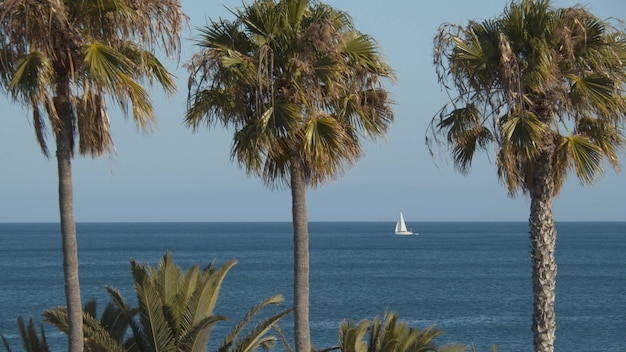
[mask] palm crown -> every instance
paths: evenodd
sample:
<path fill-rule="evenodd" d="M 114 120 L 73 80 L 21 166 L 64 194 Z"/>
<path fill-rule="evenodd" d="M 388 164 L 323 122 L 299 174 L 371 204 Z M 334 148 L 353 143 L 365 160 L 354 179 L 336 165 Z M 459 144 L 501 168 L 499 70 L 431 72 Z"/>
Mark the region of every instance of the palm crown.
<path fill-rule="evenodd" d="M 7 0 L 0 3 L 0 31 L 4 39 L 0 43 L 0 65 L 2 85 L 14 100 L 33 109 L 33 120 L 38 140 L 44 154 L 48 155 L 45 136 L 47 127 L 45 115 L 49 117 L 50 127 L 55 134 L 60 131 L 61 117 L 54 99 L 68 98 L 75 132 L 79 137 L 79 153 L 96 156 L 113 148 L 105 99 L 107 95 L 126 112 L 130 112 L 140 128 L 149 128 L 154 121 L 150 96 L 141 84 L 158 82 L 167 92 L 173 92 L 175 87 L 172 77 L 152 53 L 156 44 L 169 55 L 178 51 L 180 46 L 178 32 L 185 18 L 176 2 L 164 0 L 130 1 L 47 1 Z M 132 105 L 129 109 L 128 100 Z"/>
<path fill-rule="evenodd" d="M 465 27 L 443 25 L 435 41 L 435 62 L 440 80 L 447 86 L 450 81 L 460 94 L 452 102 L 452 109 L 446 106 L 441 111 L 441 118 L 432 121 L 433 134 L 443 132 L 452 148 L 455 165 L 463 172 L 468 171 L 475 151 L 485 149 L 492 142 L 498 146 L 497 160 L 499 175 L 512 195 L 519 189 L 525 192 L 532 181 L 533 163 L 542 150 L 551 149 L 554 156 L 554 190 L 556 195 L 569 171 L 574 170 L 581 182 L 590 183 L 603 169 L 602 162 L 606 159 L 615 169 L 619 168 L 617 152 L 624 142 L 619 126 L 624 121 L 626 106 L 623 96 L 623 87 L 626 80 L 626 42 L 622 33 L 580 7 L 550 10 L 550 1 L 525 1 L 509 6 L 499 18 L 482 22 L 471 22 Z"/>
<path fill-rule="evenodd" d="M 359 134 L 374 138 L 382 135 L 393 118 L 386 92 L 380 85 L 380 78 L 394 78 L 391 69 L 383 62 L 372 38 L 355 30 L 348 15 L 323 4 L 312 6 L 305 0 L 276 2 L 269 0 L 263 0 L 237 11 L 235 21 L 219 20 L 202 29 L 198 45 L 203 49 L 192 60 L 189 66 L 193 78 L 186 122 L 196 128 L 204 121 L 211 123 L 219 121 L 236 129 L 231 155 L 250 172 L 261 175 L 267 183 L 287 178 L 289 156 L 295 154 L 303 159 L 309 184 L 313 186 L 340 173 L 346 165 L 353 164 L 362 152 L 359 142 Z"/>

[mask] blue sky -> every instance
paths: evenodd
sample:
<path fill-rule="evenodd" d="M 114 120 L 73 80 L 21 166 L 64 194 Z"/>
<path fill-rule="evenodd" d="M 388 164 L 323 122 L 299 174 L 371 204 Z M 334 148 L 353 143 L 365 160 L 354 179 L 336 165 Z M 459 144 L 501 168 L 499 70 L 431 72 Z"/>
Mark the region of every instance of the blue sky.
<path fill-rule="evenodd" d="M 472 1 L 460 0 L 434 1 L 425 6 L 419 1 L 397 0 L 334 0 L 325 2 L 350 14 L 359 30 L 376 38 L 389 62 L 399 75 L 399 81 L 389 88 L 395 101 L 395 121 L 384 141 L 366 143 L 364 157 L 341 178 L 308 193 L 309 221 L 395 221 L 398 212 L 402 210 L 408 223 L 424 221 L 527 221 L 529 212 L 529 200 L 521 195 L 512 200 L 498 181 L 494 164 L 485 156 L 476 160 L 469 176 L 457 174 L 445 152 L 433 161 L 424 143 L 425 130 L 431 118 L 446 101 L 446 95 L 437 84 L 432 61 L 432 40 L 438 26 L 445 22 L 464 24 L 470 19 L 480 20 L 500 15 L 505 5 L 505 1 L 483 0 Z M 218 127 L 193 133 L 181 124 L 185 106 L 187 72 L 174 61 L 167 64 L 178 78 L 179 92 L 169 99 L 156 90 L 153 96 L 159 123 L 158 128 L 149 135 L 140 134 L 132 122 L 113 110 L 110 114 L 117 154 L 94 159 L 76 158 L 73 165 L 75 212 L 77 222 L 120 221 L 291 221 L 291 204 L 289 190 L 269 190 L 256 178 L 249 176 L 229 159 L 231 132 Z M 3 112 L 0 133 L 0 162 L 2 169 L 0 188 L 0 222 L 57 222 L 58 216 L 56 159 L 44 159 L 38 148 L 30 120 L 30 113 L 2 97 L 0 103 Z M 571 177 L 554 204 L 556 221 L 626 221 L 623 203 L 626 198 L 625 176 L 607 168 L 607 172 L 592 186 L 582 186 Z M 183 33 L 185 42 L 181 62 L 186 62 L 195 50 L 190 40 L 196 36 L 195 28 L 206 24 L 206 18 L 231 17 L 225 9 L 240 6 L 240 0 L 195 2 L 182 0 L 184 11 L 191 17 L 190 28 Z M 589 0 L 583 4 L 602 19 L 612 16 L 626 19 L 626 4 L 621 0 Z M 575 2 L 553 1 L 554 6 L 568 6 Z M 621 162 L 626 164 L 623 152 Z"/>

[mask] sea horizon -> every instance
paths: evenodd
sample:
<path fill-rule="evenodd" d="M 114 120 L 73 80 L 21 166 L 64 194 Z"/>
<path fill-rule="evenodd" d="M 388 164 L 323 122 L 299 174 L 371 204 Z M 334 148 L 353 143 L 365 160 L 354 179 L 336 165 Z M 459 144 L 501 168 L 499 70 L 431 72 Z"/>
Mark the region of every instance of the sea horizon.
<path fill-rule="evenodd" d="M 188 223 L 280 223 L 291 223 L 293 220 L 241 220 L 237 221 L 227 220 L 163 220 L 156 221 L 142 220 L 114 220 L 108 221 L 76 221 L 75 224 L 115 224 L 136 223 L 140 224 L 145 223 L 161 223 L 165 224 Z M 528 220 L 407 220 L 406 223 L 421 223 L 425 224 L 434 223 L 528 223 Z M 396 219 L 392 220 L 311 220 L 307 223 L 395 223 Z M 555 223 L 626 223 L 626 220 L 555 220 Z M 0 221 L 0 224 L 60 224 L 60 221 Z"/>

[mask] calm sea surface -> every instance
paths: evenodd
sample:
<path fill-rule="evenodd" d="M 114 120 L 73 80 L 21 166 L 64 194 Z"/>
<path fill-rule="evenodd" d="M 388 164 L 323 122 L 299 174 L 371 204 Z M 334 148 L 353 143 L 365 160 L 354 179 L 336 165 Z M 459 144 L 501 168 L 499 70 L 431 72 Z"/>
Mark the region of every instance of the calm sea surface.
<path fill-rule="evenodd" d="M 408 223 L 420 236 L 398 237 L 391 234 L 395 223 L 310 223 L 311 283 L 311 327 L 313 344 L 318 348 L 336 345 L 338 327 L 345 317 L 354 321 L 373 318 L 389 310 L 398 313 L 401 319 L 418 328 L 434 325 L 446 333 L 437 340 L 440 344 L 458 342 L 474 346 L 478 352 L 487 351 L 495 343 L 500 351 L 532 351 L 531 317 L 532 301 L 530 274 L 529 242 L 526 223 Z M 96 297 L 102 309 L 108 300 L 103 287 L 109 285 L 118 288 L 129 302 L 135 302 L 129 263 L 130 258 L 155 265 L 167 250 L 173 253 L 175 263 L 185 268 L 192 264 L 203 266 L 215 259 L 218 265 L 235 257 L 239 263 L 227 274 L 215 312 L 237 321 L 255 304 L 273 294 L 284 294 L 288 308 L 292 301 L 292 242 L 291 223 L 78 223 L 81 288 L 83 301 Z M 603 223 L 559 223 L 557 246 L 557 351 L 591 351 L 626 352 L 626 222 Z M 0 224 L 0 331 L 17 351 L 21 350 L 15 318 L 33 316 L 38 323 L 44 309 L 65 304 L 58 224 Z M 66 350 L 65 337 L 46 324 L 47 337 L 55 352 Z M 226 322 L 222 328 L 214 330 L 209 347 L 215 350 L 228 326 Z M 286 333 L 292 331 L 292 319 L 291 315 L 280 325 Z"/>

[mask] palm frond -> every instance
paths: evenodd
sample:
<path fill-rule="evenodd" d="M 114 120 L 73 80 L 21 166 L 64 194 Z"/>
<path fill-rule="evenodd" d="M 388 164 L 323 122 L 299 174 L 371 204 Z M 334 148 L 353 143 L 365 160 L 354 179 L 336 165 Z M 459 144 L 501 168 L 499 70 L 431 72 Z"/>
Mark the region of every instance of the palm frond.
<path fill-rule="evenodd" d="M 156 82 L 158 82 L 160 87 L 169 95 L 173 94 L 176 90 L 176 85 L 171 74 L 152 52 L 142 49 L 134 45 L 128 45 L 118 50 L 133 62 L 134 71 L 132 76 L 145 81 L 151 86 Z"/>
<path fill-rule="evenodd" d="M 168 325 L 165 315 L 162 309 L 162 302 L 157 289 L 148 274 L 148 269 L 143 265 L 139 264 L 131 259 L 131 271 L 133 275 L 138 304 L 140 309 L 140 314 L 142 327 L 146 341 L 149 348 L 157 351 L 162 350 L 173 350 L 175 347 L 175 341 L 173 333 Z"/>
<path fill-rule="evenodd" d="M 348 66 L 354 65 L 358 67 L 366 67 L 368 72 L 373 72 L 385 77 L 393 79 L 394 75 L 390 67 L 385 64 L 381 57 L 378 46 L 374 39 L 367 35 L 355 31 L 349 33 L 346 36 L 344 45 L 341 51 L 341 54 L 348 58 L 351 62 Z"/>
<path fill-rule="evenodd" d="M 115 306 L 119 310 L 119 314 L 118 318 L 119 322 L 113 325 L 122 325 L 124 320 L 130 327 L 132 332 L 132 337 L 127 340 L 126 344 L 136 344 L 143 345 L 143 341 L 141 338 L 141 328 L 134 318 L 140 313 L 139 307 L 130 307 L 123 298 L 119 291 L 109 286 L 105 286 L 105 289 L 110 298 L 110 304 Z M 116 333 L 111 333 L 112 337 L 116 335 Z"/>
<path fill-rule="evenodd" d="M 281 319 L 292 313 L 293 309 L 286 309 L 258 323 L 242 338 L 238 339 L 234 346 L 234 351 L 250 352 L 255 351 L 260 348 L 266 350 L 271 347 L 273 347 L 277 340 L 277 337 L 272 335 L 268 335 L 269 331 L 276 326 Z"/>
<path fill-rule="evenodd" d="M 31 316 L 28 321 L 26 325 L 23 319 L 20 315 L 17 320 L 18 331 L 20 335 L 23 345 L 24 351 L 29 352 L 49 352 L 49 348 L 46 341 L 43 326 L 41 323 L 39 333 Z M 8 352 L 11 352 L 7 341 L 2 337 L 4 345 Z"/>
<path fill-rule="evenodd" d="M 154 116 L 150 96 L 144 88 L 134 79 L 134 75 L 137 70 L 138 65 L 142 63 L 144 72 L 148 69 L 145 62 L 135 63 L 121 52 L 110 46 L 97 42 L 92 42 L 83 47 L 84 57 L 84 62 L 86 69 L 86 79 L 95 86 L 112 95 L 125 113 L 128 113 L 127 102 L 130 100 L 132 107 L 132 115 L 137 125 L 148 132 L 154 122 Z"/>
<path fill-rule="evenodd" d="M 374 87 L 370 89 L 356 89 L 356 93 L 343 97 L 337 110 L 337 115 L 338 119 L 344 121 L 353 129 L 363 134 L 366 138 L 375 139 L 384 136 L 389 126 L 394 120 L 393 112 L 389 104 L 388 92 L 380 87 Z"/>
<path fill-rule="evenodd" d="M 470 171 L 473 159 L 477 152 L 478 151 L 484 151 L 487 149 L 487 145 L 492 141 L 492 135 L 488 128 L 481 126 L 476 126 L 475 128 L 466 131 L 458 136 L 452 149 L 452 155 L 456 169 L 463 174 L 466 174 Z"/>
<path fill-rule="evenodd" d="M 368 320 L 364 320 L 355 325 L 351 320 L 344 320 L 341 325 L 339 331 L 339 347 L 342 352 L 368 352 L 367 343 L 365 340 L 365 336 L 369 329 L 370 322 Z"/>
<path fill-rule="evenodd" d="M 16 65 L 15 71 L 10 82 L 8 87 L 14 99 L 30 104 L 39 95 L 47 95 L 47 88 L 53 83 L 52 79 L 53 71 L 50 62 L 43 52 L 37 51 L 31 51 L 20 58 Z"/>
<path fill-rule="evenodd" d="M 603 154 L 616 171 L 620 170 L 618 151 L 622 150 L 625 143 L 624 135 L 618 127 L 609 120 L 603 119 L 584 118 L 579 120 L 575 131 L 576 133 L 587 137 L 602 150 Z"/>
<path fill-rule="evenodd" d="M 58 330 L 66 334 L 68 333 L 69 329 L 69 323 L 67 317 L 67 307 L 56 307 L 54 308 L 46 309 L 43 313 L 44 320 L 54 326 Z"/>
<path fill-rule="evenodd" d="M 181 48 L 180 41 L 180 35 L 181 27 L 187 22 L 188 18 L 182 11 L 181 5 L 179 1 L 162 0 L 145 0 L 140 2 L 124 0 L 120 2 L 114 13 L 116 17 L 115 28 L 124 35 L 121 37 L 126 40 L 134 40 L 147 46 L 150 51 L 155 51 L 154 48 L 159 48 L 168 56 L 175 56 L 179 53 Z"/>
<path fill-rule="evenodd" d="M 606 116 L 612 114 L 618 106 L 615 105 L 620 102 L 620 99 L 616 99 L 614 89 L 614 82 L 608 77 L 602 74 L 592 74 L 584 76 L 569 76 L 572 82 L 571 95 L 572 102 L 582 111 L 592 111 L 601 116 Z"/>
<path fill-rule="evenodd" d="M 328 179 L 333 180 L 343 173 L 345 167 L 352 165 L 362 154 L 362 149 L 354 133 L 346 126 L 336 119 L 329 116 L 313 116 L 308 119 L 302 136 L 304 152 L 308 159 L 307 167 L 312 171 L 307 182 L 310 186 L 314 187 Z"/>
<path fill-rule="evenodd" d="M 571 164 L 569 166 L 575 170 L 579 180 L 584 183 L 590 184 L 594 181 L 595 177 L 603 172 L 602 161 L 602 149 L 596 145 L 587 137 L 579 135 L 570 135 L 570 136 L 563 138 L 562 144 L 557 147 L 564 153 L 566 153 Z"/>
<path fill-rule="evenodd" d="M 448 115 L 440 120 L 436 126 L 437 129 L 447 132 L 447 142 L 452 148 L 452 153 L 455 167 L 461 172 L 465 173 L 469 172 L 474 155 L 479 150 L 486 150 L 489 143 L 493 141 L 493 136 L 490 130 L 482 124 L 482 116 L 476 108 L 477 107 L 471 104 L 465 107 L 455 109 Z"/>
<path fill-rule="evenodd" d="M 89 351 L 96 352 L 127 352 L 125 348 L 120 344 L 119 340 L 110 335 L 110 330 L 93 316 L 89 314 L 84 314 L 83 318 L 85 341 L 85 345 L 88 346 Z"/>
<path fill-rule="evenodd" d="M 122 53 L 110 46 L 99 42 L 93 42 L 83 47 L 85 65 L 90 81 L 94 82 L 96 86 L 105 87 L 105 90 L 112 91 L 119 87 L 120 83 L 124 82 L 132 71 L 133 67 L 133 62 Z"/>
<path fill-rule="evenodd" d="M 226 320 L 226 318 L 221 316 L 212 316 L 207 316 L 199 320 L 189 327 L 188 329 L 184 330 L 177 340 L 177 345 L 180 350 L 192 352 L 204 352 L 207 350 L 207 346 L 211 330 L 216 323 Z"/>
<path fill-rule="evenodd" d="M 462 65 L 465 69 L 480 68 L 484 67 L 486 62 L 484 53 L 478 37 L 472 34 L 467 41 L 457 36 L 451 37 L 455 45 L 454 65 Z"/>
<path fill-rule="evenodd" d="M 513 114 L 505 118 L 501 126 L 502 144 L 509 144 L 519 153 L 527 158 L 531 158 L 537 153 L 537 146 L 539 139 L 546 127 L 536 115 L 530 111 L 525 110 L 518 114 Z"/>
<path fill-rule="evenodd" d="M 81 97 L 76 99 L 76 108 L 78 133 L 79 137 L 79 153 L 82 155 L 90 155 L 95 158 L 106 152 L 111 152 L 114 150 L 112 137 L 110 131 L 110 121 L 106 109 L 104 97 L 99 94 L 86 89 Z"/>
<path fill-rule="evenodd" d="M 12 352 L 9 344 L 7 339 L 1 334 L 0 333 L 0 338 L 2 341 L 3 345 L 5 349 L 5 352 Z"/>
<path fill-rule="evenodd" d="M 226 352 L 231 350 L 244 351 L 240 349 L 231 347 L 236 344 L 239 336 L 244 329 L 260 311 L 270 305 L 280 305 L 285 299 L 280 295 L 275 295 L 266 299 L 249 310 L 244 317 L 229 333 L 224 339 L 218 350 L 220 352 Z M 247 344 L 252 344 L 270 330 L 275 323 L 282 317 L 290 312 L 290 310 L 280 313 L 276 316 L 268 319 L 266 323 L 258 325 L 253 329 L 249 333 L 245 340 L 247 340 Z"/>
<path fill-rule="evenodd" d="M 184 316 L 190 321 L 196 322 L 212 314 L 218 298 L 221 285 L 226 275 L 234 265 L 238 264 L 236 260 L 229 260 L 218 269 L 214 270 L 202 270 L 201 277 L 193 294 L 194 300 L 188 305 Z"/>
<path fill-rule="evenodd" d="M 233 138 L 233 143 L 231 149 L 231 158 L 243 166 L 248 174 L 256 174 L 260 175 L 262 172 L 264 157 L 267 152 L 267 139 L 258 138 L 262 136 L 259 132 L 260 128 L 258 127 L 259 123 L 250 123 L 236 132 Z"/>

